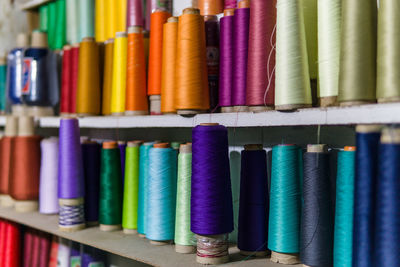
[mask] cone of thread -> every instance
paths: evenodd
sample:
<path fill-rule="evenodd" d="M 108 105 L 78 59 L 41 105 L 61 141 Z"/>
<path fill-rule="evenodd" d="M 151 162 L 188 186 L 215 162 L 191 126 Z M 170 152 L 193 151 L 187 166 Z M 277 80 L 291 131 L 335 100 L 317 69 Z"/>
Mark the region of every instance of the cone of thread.
<path fill-rule="evenodd" d="M 96 0 L 95 5 L 95 37 L 97 42 L 105 42 L 106 40 L 106 19 L 105 21 L 106 13 L 106 0 Z"/>
<path fill-rule="evenodd" d="M 127 53 L 127 43 L 128 45 L 127 34 L 124 32 L 119 32 L 116 37 L 114 43 L 113 69 L 112 82 L 111 108 L 111 114 L 120 114 L 125 112 L 126 91 L 126 87 Z"/>
<path fill-rule="evenodd" d="M 113 67 L 114 45 L 114 39 L 110 39 L 105 42 L 104 64 L 103 79 L 102 105 L 102 114 L 105 115 L 110 115 L 111 113 L 111 105 L 112 85 Z"/>

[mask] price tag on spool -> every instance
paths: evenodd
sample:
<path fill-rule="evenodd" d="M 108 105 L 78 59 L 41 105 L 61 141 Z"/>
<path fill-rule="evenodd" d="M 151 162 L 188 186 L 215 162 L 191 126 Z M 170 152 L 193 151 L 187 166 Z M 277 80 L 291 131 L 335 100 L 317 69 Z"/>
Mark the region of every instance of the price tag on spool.
<path fill-rule="evenodd" d="M 30 79 L 32 71 L 35 71 L 37 65 L 35 60 L 33 59 L 35 58 L 28 57 L 23 59 L 23 79 L 22 83 L 23 85 L 22 90 L 22 94 L 26 95 L 29 94 L 30 88 L 31 79 Z"/>

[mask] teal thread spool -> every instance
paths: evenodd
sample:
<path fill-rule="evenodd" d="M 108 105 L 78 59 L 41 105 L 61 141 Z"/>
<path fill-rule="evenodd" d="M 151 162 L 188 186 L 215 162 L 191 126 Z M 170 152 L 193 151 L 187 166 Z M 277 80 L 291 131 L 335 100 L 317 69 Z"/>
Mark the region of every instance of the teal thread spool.
<path fill-rule="evenodd" d="M 174 239 L 175 221 L 176 198 L 177 160 L 176 151 L 170 147 L 169 143 L 160 143 L 154 145 L 149 152 L 149 163 L 148 200 L 148 207 L 146 218 L 146 236 L 153 245 L 164 245 L 168 242 Z"/>
<path fill-rule="evenodd" d="M 95 9 L 94 4 L 94 0 L 79 0 L 79 6 L 78 10 L 79 18 L 79 28 L 78 26 L 79 37 L 78 42 L 82 41 L 83 38 L 90 37 L 94 37 L 94 11 Z"/>
<path fill-rule="evenodd" d="M 147 195 L 149 175 L 149 149 L 153 147 L 154 142 L 148 142 L 143 144 L 140 148 L 139 155 L 140 153 L 139 160 L 139 176 L 138 211 L 137 230 L 140 237 L 144 238 L 146 236 L 146 232 L 147 224 L 146 226 L 147 204 Z"/>
<path fill-rule="evenodd" d="M 0 113 L 1 113 L 5 112 L 6 104 L 6 85 L 7 71 L 6 58 L 2 56 L 0 56 Z"/>
<path fill-rule="evenodd" d="M 355 147 L 345 147 L 344 150 L 339 151 L 338 156 L 336 190 L 336 201 L 334 239 L 334 267 L 352 267 L 352 248 L 353 226 L 354 187 L 355 167 Z"/>
<path fill-rule="evenodd" d="M 101 154 L 100 195 L 99 216 L 100 229 L 103 231 L 113 231 L 121 229 L 122 217 L 122 185 L 121 172 L 120 153 L 117 142 L 104 142 Z"/>
<path fill-rule="evenodd" d="M 195 252 L 195 248 L 192 244 L 192 239 L 194 234 L 190 231 L 190 220 L 191 186 L 191 175 L 192 153 L 192 143 L 180 145 L 180 148 L 178 158 L 177 190 L 177 194 L 175 232 L 175 251 L 179 253 L 184 253 L 186 254 Z"/>
<path fill-rule="evenodd" d="M 79 35 L 79 9 L 78 11 L 79 4 L 79 0 L 66 0 L 66 10 L 67 24 L 68 26 L 66 30 L 67 32 L 67 43 L 74 45 L 80 42 Z"/>
<path fill-rule="evenodd" d="M 272 148 L 272 164 L 270 202 L 268 247 L 271 251 L 271 261 L 286 264 L 295 264 L 299 263 L 298 255 L 299 251 L 301 204 L 302 161 L 302 151 L 298 146 L 292 145 L 279 145 Z"/>

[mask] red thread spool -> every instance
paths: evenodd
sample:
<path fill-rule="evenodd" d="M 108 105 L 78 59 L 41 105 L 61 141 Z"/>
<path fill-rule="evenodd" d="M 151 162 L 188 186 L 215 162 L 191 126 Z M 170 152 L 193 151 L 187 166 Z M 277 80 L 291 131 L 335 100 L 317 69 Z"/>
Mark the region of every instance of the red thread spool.
<path fill-rule="evenodd" d="M 44 233 L 40 233 L 40 237 L 39 235 L 40 241 L 40 248 L 39 263 L 39 267 L 48 267 L 49 263 L 50 255 L 51 243 L 51 239 L 50 235 Z"/>
<path fill-rule="evenodd" d="M 24 262 L 23 267 L 30 267 L 30 264 L 32 260 L 32 256 L 33 238 L 33 234 L 32 229 L 27 229 L 27 230 L 24 234 L 24 251 L 23 249 Z"/>
<path fill-rule="evenodd" d="M 40 239 L 38 230 L 33 232 L 32 248 L 31 253 L 32 257 L 31 262 L 31 266 L 39 266 L 40 252 Z"/>
<path fill-rule="evenodd" d="M 7 223 L 6 226 L 6 238 L 4 250 L 4 256 L 2 264 L 3 267 L 20 267 L 20 232 L 18 227 L 17 224 L 13 223 Z"/>
<path fill-rule="evenodd" d="M 9 190 L 10 194 L 16 201 L 16 210 L 21 212 L 37 210 L 38 206 L 39 189 L 40 161 L 41 154 L 40 145 L 41 137 L 37 136 L 19 136 L 14 138 L 14 144 L 11 153 L 11 161 Z"/>
<path fill-rule="evenodd" d="M 71 113 L 71 106 L 72 81 L 71 77 L 72 73 L 72 55 L 71 46 L 67 45 L 65 47 L 64 45 L 62 64 L 62 70 L 61 91 L 60 112 L 62 115 Z"/>
<path fill-rule="evenodd" d="M 6 222 L 2 220 L 0 220 L 0 262 L 3 262 L 4 258 L 4 251 L 6 236 Z"/>
<path fill-rule="evenodd" d="M 57 241 L 57 237 L 55 236 L 54 235 L 51 244 L 50 254 L 50 258 L 48 262 L 48 267 L 57 267 L 58 265 L 58 247 L 59 245 Z"/>
<path fill-rule="evenodd" d="M 69 109 L 71 113 L 76 113 L 76 103 L 77 85 L 78 81 L 79 63 L 79 44 L 75 44 L 71 49 L 71 55 L 72 53 L 71 62 L 71 90 L 70 103 L 70 107 Z"/>

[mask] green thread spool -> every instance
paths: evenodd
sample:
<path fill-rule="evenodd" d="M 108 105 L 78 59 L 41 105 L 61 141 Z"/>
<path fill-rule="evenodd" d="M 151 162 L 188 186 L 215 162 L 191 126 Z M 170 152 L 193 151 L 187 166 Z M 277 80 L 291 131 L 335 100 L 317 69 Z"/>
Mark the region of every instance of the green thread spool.
<path fill-rule="evenodd" d="M 2 56 L 0 56 L 0 111 L 2 114 L 5 110 L 6 106 L 6 99 L 7 101 L 6 94 L 6 87 L 7 71 L 6 58 Z"/>
<path fill-rule="evenodd" d="M 271 256 L 271 261 L 284 264 L 295 264 L 299 263 L 299 259 L 298 255 L 299 251 L 300 231 L 301 201 L 302 165 L 302 151 L 298 146 L 292 145 L 279 145 L 273 147 L 272 154 L 272 163 L 270 200 L 269 223 L 268 248 L 272 251 Z"/>
<path fill-rule="evenodd" d="M 39 7 L 39 27 L 40 31 L 45 32 L 49 31 L 48 30 L 48 5 L 44 5 Z"/>
<path fill-rule="evenodd" d="M 195 248 L 192 244 L 193 234 L 190 230 L 190 218 L 191 184 L 191 175 L 192 153 L 192 143 L 180 145 L 180 148 L 178 158 L 177 190 L 176 214 L 175 229 L 175 251 L 179 253 L 184 253 L 186 254 L 195 252 Z"/>
<path fill-rule="evenodd" d="M 55 50 L 59 50 L 62 49 L 66 42 L 66 5 L 65 0 L 57 0 L 56 5 L 56 11 L 57 13 L 55 30 L 54 43 L 53 45 Z"/>
<path fill-rule="evenodd" d="M 54 49 L 54 44 L 56 31 L 57 15 L 57 6 L 56 2 L 50 2 L 48 5 L 48 10 L 47 8 L 48 14 L 48 18 L 47 22 L 48 22 L 47 28 L 48 40 L 48 44 L 50 48 L 50 49 Z"/>
<path fill-rule="evenodd" d="M 333 106 L 337 105 L 337 99 L 339 88 L 339 76 L 340 54 L 341 22 L 341 5 L 342 0 L 320 0 L 318 3 L 318 57 L 319 60 L 318 65 L 318 74 L 319 78 L 318 95 L 320 99 L 320 104 L 322 107 Z"/>
<path fill-rule="evenodd" d="M 352 266 L 352 244 L 353 222 L 354 189 L 355 167 L 355 147 L 345 147 L 344 150 L 339 151 L 338 156 L 337 170 L 336 193 L 335 223 L 334 238 L 334 266 Z"/>
<path fill-rule="evenodd" d="M 376 58 L 377 36 L 377 0 L 353 0 L 351 1 L 342 1 L 342 27 L 341 50 L 340 72 L 339 83 L 339 95 L 338 100 L 342 106 L 358 105 L 375 102 L 376 100 Z"/>
<path fill-rule="evenodd" d="M 122 224 L 123 230 L 125 234 L 137 234 L 138 205 L 139 183 L 139 152 L 142 141 L 133 141 L 128 143 L 126 148 L 125 171 L 125 175 L 124 192 L 123 203 Z"/>
<path fill-rule="evenodd" d="M 318 0 L 302 0 L 304 19 L 306 38 L 309 67 L 310 78 L 313 80 L 316 80 L 318 75 L 318 39 L 317 35 L 318 29 L 318 15 L 317 4 Z"/>
<path fill-rule="evenodd" d="M 83 38 L 90 37 L 94 37 L 94 12 L 95 8 L 94 4 L 94 0 L 79 0 L 79 6 L 78 10 L 79 18 L 79 22 L 78 33 L 79 31 L 78 39 L 79 43 Z"/>
<path fill-rule="evenodd" d="M 117 142 L 104 142 L 101 154 L 101 163 L 100 186 L 99 216 L 100 229 L 103 231 L 113 231 L 121 229 L 122 213 L 122 185 L 120 156 L 120 152 L 118 147 Z"/>
<path fill-rule="evenodd" d="M 400 102 L 400 77 L 399 73 L 400 67 L 400 17 L 398 16 L 400 9 L 400 3 L 396 0 L 381 0 L 380 2 L 378 18 L 378 33 L 377 78 L 377 94 L 378 102 L 382 103 L 389 102 Z"/>
<path fill-rule="evenodd" d="M 277 5 L 277 11 L 276 66 L 275 106 L 277 110 L 292 110 L 306 107 L 310 107 L 312 103 L 309 70 L 307 54 L 307 50 L 304 21 L 302 6 L 302 1 L 296 1 L 278 0 Z"/>

